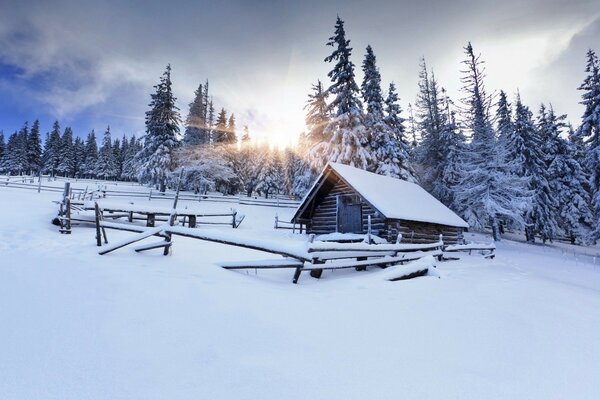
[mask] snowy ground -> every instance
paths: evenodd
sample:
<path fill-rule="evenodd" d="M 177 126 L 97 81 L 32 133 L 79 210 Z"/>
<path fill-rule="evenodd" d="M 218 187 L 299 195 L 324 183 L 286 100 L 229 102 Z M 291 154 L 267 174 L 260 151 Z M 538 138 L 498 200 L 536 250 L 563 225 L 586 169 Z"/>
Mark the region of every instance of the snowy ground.
<path fill-rule="evenodd" d="M 440 278 L 426 277 L 393 283 L 368 278 L 379 271 L 325 273 L 320 281 L 303 274 L 299 285 L 291 285 L 291 271 L 250 274 L 221 270 L 214 262 L 269 258 L 262 253 L 176 237 L 172 256 L 164 257 L 158 253 L 138 254 L 127 248 L 99 257 L 91 228 L 75 227 L 72 236 L 62 235 L 49 222 L 56 212 L 56 194 L 0 188 L 0 399 L 442 399 L 600 399 L 600 258 L 594 258 L 600 251 L 566 246 L 532 246 L 507 240 L 499 244 L 495 261 L 466 255 L 459 261 L 438 264 Z M 272 231 L 274 214 L 288 220 L 293 210 L 253 206 L 235 206 L 248 216 L 237 233 L 280 241 L 301 239 L 286 231 Z M 231 204 L 201 203 L 210 212 L 230 210 Z M 131 233 L 108 231 L 109 241 L 120 240 Z"/>

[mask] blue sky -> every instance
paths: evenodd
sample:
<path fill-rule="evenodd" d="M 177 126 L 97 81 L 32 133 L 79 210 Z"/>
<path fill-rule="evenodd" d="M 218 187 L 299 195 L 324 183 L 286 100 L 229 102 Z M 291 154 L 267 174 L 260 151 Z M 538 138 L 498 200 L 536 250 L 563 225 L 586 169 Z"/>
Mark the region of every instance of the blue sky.
<path fill-rule="evenodd" d="M 274 137 L 290 137 L 303 129 L 303 106 L 311 84 L 318 79 L 325 81 L 329 66 L 322 61 L 330 50 L 325 46 L 338 13 L 346 22 L 347 35 L 354 49 L 353 60 L 359 67 L 367 44 L 374 47 L 385 85 L 392 80 L 397 84 L 403 108 L 415 98 L 419 58 L 424 55 L 440 81 L 456 101 L 459 97 L 462 48 L 469 39 L 487 62 L 487 85 L 490 90 L 504 89 L 510 95 L 519 90 L 525 102 L 536 111 L 541 102 L 551 102 L 559 113 L 566 113 L 576 123 L 580 113 L 578 86 L 584 76 L 585 52 L 591 46 L 600 52 L 600 1 L 535 0 L 529 1 L 430 1 L 412 2 L 375 0 L 371 1 L 170 1 L 22 1 L 4 0 L 0 11 L 0 128 L 7 134 L 17 129 L 27 120 L 41 119 L 43 131 L 49 130 L 53 119 L 59 119 L 62 126 L 71 125 L 77 135 L 85 136 L 92 128 L 102 132 L 108 124 L 115 135 L 143 133 L 144 115 L 152 88 L 168 63 L 172 64 L 174 88 L 183 117 L 197 85 L 208 77 L 216 105 L 237 113 L 239 125 L 248 124 L 253 133 Z"/>

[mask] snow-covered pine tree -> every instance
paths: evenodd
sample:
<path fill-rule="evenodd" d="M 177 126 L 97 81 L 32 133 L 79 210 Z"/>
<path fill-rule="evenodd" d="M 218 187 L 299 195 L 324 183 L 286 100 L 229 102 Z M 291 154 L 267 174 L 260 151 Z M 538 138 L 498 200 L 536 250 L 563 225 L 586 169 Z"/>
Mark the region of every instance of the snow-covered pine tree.
<path fill-rule="evenodd" d="M 4 132 L 0 130 L 0 172 L 4 172 L 5 170 L 5 165 L 4 167 L 5 161 L 5 156 L 6 152 L 5 150 L 6 148 L 4 136 Z"/>
<path fill-rule="evenodd" d="M 175 98 L 172 91 L 171 68 L 168 64 L 166 70 L 155 87 L 156 92 L 151 95 L 150 110 L 146 112 L 146 133 L 143 150 L 139 153 L 140 167 L 140 178 L 160 186 L 161 191 L 165 191 L 167 177 L 175 167 L 173 152 L 178 146 L 179 125 L 181 121 Z"/>
<path fill-rule="evenodd" d="M 394 83 L 392 82 L 389 86 L 387 96 L 384 102 L 385 106 L 385 112 L 384 121 L 391 135 L 389 141 L 379 139 L 381 144 L 375 157 L 390 161 L 380 161 L 377 173 L 385 175 L 392 176 L 412 182 L 416 182 L 415 174 L 412 167 L 410 159 L 410 146 L 407 141 L 406 134 L 406 129 L 404 125 L 405 120 L 400 116 L 402 112 Z"/>
<path fill-rule="evenodd" d="M 496 115 L 495 117 L 497 125 L 498 141 L 500 146 L 507 146 L 507 142 L 513 138 L 514 132 L 514 128 L 512 115 L 511 106 L 507 99 L 506 93 L 501 90 L 499 94 L 499 98 L 496 107 Z"/>
<path fill-rule="evenodd" d="M 103 179 L 110 179 L 115 177 L 117 172 L 115 164 L 114 153 L 112 146 L 112 141 L 111 136 L 110 127 L 108 127 L 104 134 L 102 144 L 98 152 L 98 158 L 95 173 L 96 177 Z"/>
<path fill-rule="evenodd" d="M 331 139 L 323 143 L 322 154 L 328 154 L 330 161 L 346 164 L 363 169 L 367 169 L 372 157 L 364 147 L 367 139 L 366 129 L 363 122 L 362 105 L 358 97 L 359 89 L 355 81 L 354 65 L 350 58 L 352 50 L 349 46 L 350 41 L 346 39 L 343 21 L 338 17 L 335 26 L 335 32 L 326 44 L 335 48 L 332 54 L 325 58 L 325 62 L 336 62 L 333 68 L 328 74 L 332 84 L 326 91 L 334 97 L 332 101 L 328 106 L 328 111 L 333 114 L 323 133 Z"/>
<path fill-rule="evenodd" d="M 69 177 L 73 176 L 74 170 L 74 161 L 73 137 L 73 133 L 71 127 L 66 127 L 60 142 L 60 153 L 59 162 L 57 168 L 57 172 L 64 176 Z"/>
<path fill-rule="evenodd" d="M 13 168 L 14 172 L 20 175 L 29 171 L 28 152 L 28 142 L 29 132 L 28 121 L 24 125 L 18 133 L 16 145 L 15 149 L 11 152 L 11 156 Z"/>
<path fill-rule="evenodd" d="M 371 172 L 375 172 L 379 170 L 380 164 L 384 164 L 386 170 L 393 161 L 388 158 L 389 154 L 379 154 L 379 149 L 391 140 L 388 127 L 384 122 L 383 103 L 384 101 L 381 86 L 381 76 L 378 68 L 376 64 L 376 57 L 371 46 L 367 45 L 365 57 L 362 64 L 363 80 L 361 87 L 362 98 L 366 108 L 363 120 L 366 130 L 366 137 L 364 142 L 364 146 L 366 150 L 372 157 L 367 166 L 367 170 Z"/>
<path fill-rule="evenodd" d="M 213 132 L 214 143 L 220 143 L 218 144 L 228 143 L 227 126 L 227 114 L 226 109 L 222 108 L 218 115 L 216 120 L 215 125 Z"/>
<path fill-rule="evenodd" d="M 248 126 L 245 126 L 242 134 L 238 158 L 238 170 L 236 171 L 239 177 L 241 185 L 249 198 L 255 190 L 258 183 L 258 179 L 263 165 L 263 159 L 265 149 L 256 146 L 252 143 L 249 131 Z"/>
<path fill-rule="evenodd" d="M 215 131 L 215 111 L 212 99 L 208 103 L 206 134 L 208 143 L 213 144 L 216 138 Z"/>
<path fill-rule="evenodd" d="M 60 160 L 61 141 L 60 126 L 58 121 L 55 121 L 52 130 L 45 143 L 44 152 L 43 151 L 44 170 L 54 176 Z"/>
<path fill-rule="evenodd" d="M 306 135 L 303 132 L 299 137 L 298 145 L 294 148 L 286 148 L 285 151 L 284 161 L 286 174 L 285 179 L 288 194 L 297 198 L 302 198 L 310 188 L 315 177 L 315 175 L 306 159 L 301 155 L 306 154 L 306 150 L 309 145 Z"/>
<path fill-rule="evenodd" d="M 119 138 L 115 138 L 113 142 L 112 147 L 114 163 L 115 173 L 114 177 L 117 178 L 121 176 L 123 165 L 123 156 L 122 152 L 121 143 L 122 143 Z"/>
<path fill-rule="evenodd" d="M 480 57 L 475 55 L 471 43 L 464 47 L 466 58 L 463 62 L 466 67 L 461 78 L 464 94 L 464 123 L 471 135 L 471 142 L 462 165 L 463 172 L 455 193 L 455 204 L 460 205 L 463 216 L 472 227 L 482 229 L 491 225 L 494 240 L 500 240 L 500 219 L 508 219 L 523 225 L 523 214 L 528 203 L 528 192 L 523 179 L 510 173 L 511 166 L 507 164 L 503 153 L 495 142 L 495 134 L 491 125 L 489 112 L 491 100 L 484 88 L 484 71 Z"/>
<path fill-rule="evenodd" d="M 189 112 L 186 120 L 186 124 L 183 141 L 185 145 L 197 145 L 206 144 L 205 130 L 206 126 L 205 94 L 205 93 L 202 83 L 195 92 L 194 100 L 189 105 Z"/>
<path fill-rule="evenodd" d="M 330 116 L 327 103 L 327 93 L 323 88 L 321 81 L 319 79 L 316 84 L 312 85 L 312 92 L 308 96 L 308 100 L 305 105 L 306 115 L 305 122 L 307 129 L 306 140 L 308 145 L 305 150 L 311 167 L 316 171 L 320 171 L 326 163 L 328 159 L 328 154 L 323 153 L 324 149 L 323 143 L 327 142 L 331 139 L 325 135 L 325 128 L 330 120 Z"/>
<path fill-rule="evenodd" d="M 440 133 L 439 138 L 440 148 L 445 148 L 442 161 L 439 167 L 439 175 L 432 188 L 432 194 L 444 204 L 454 210 L 458 210 L 462 208 L 456 203 L 455 194 L 462 176 L 462 161 L 464 157 L 466 141 L 464 136 L 456 122 L 455 113 L 451 108 L 451 102 L 448 96 L 443 91 L 445 99 L 444 106 L 442 110 L 446 116 L 444 125 Z"/>
<path fill-rule="evenodd" d="M 265 153 L 263 160 L 263 166 L 259 175 L 256 190 L 261 193 L 267 198 L 283 193 L 285 190 L 285 182 L 282 158 L 279 150 L 273 149 Z"/>
<path fill-rule="evenodd" d="M 234 144 L 237 142 L 237 138 L 235 117 L 233 113 L 232 113 L 229 118 L 227 123 L 226 134 L 226 138 L 225 142 L 229 144 Z"/>
<path fill-rule="evenodd" d="M 588 192 L 585 188 L 587 178 L 580 164 L 575 158 L 576 150 L 573 144 L 562 136 L 563 131 L 567 128 L 565 121 L 566 115 L 557 116 L 551 106 L 547 110 L 542 108 L 538 121 L 538 128 L 543 139 L 548 179 L 551 192 L 557 200 L 558 204 L 558 224 L 563 233 L 571 239 L 572 243 L 584 244 L 589 239 L 589 235 L 593 222 L 593 214 L 590 208 L 590 197 Z"/>
<path fill-rule="evenodd" d="M 532 119 L 532 114 L 528 107 L 523 104 L 520 96 L 518 94 L 515 107 L 515 134 L 513 142 L 517 146 L 508 148 L 508 159 L 513 161 L 517 167 L 515 171 L 517 175 L 527 179 L 529 183 L 528 187 L 532 194 L 525 216 L 526 225 L 525 230 L 527 242 L 534 242 L 536 233 L 540 235 L 543 241 L 552 240 L 558 232 L 558 226 L 554 210 L 558 209 L 558 204 L 551 191 L 548 179 L 546 159 L 543 149 L 543 140 Z"/>
<path fill-rule="evenodd" d="M 595 223 L 594 224 L 594 229 L 591 234 L 591 241 L 597 241 L 600 237 L 600 62 L 595 52 L 590 49 L 587 53 L 587 62 L 585 71 L 587 75 L 583 82 L 578 89 L 582 91 L 582 99 L 581 103 L 585 108 L 580 126 L 577 130 L 576 135 L 583 142 L 585 149 L 585 166 L 590 175 L 589 181 L 589 185 L 591 192 Z"/>
<path fill-rule="evenodd" d="M 410 147 L 411 151 L 409 153 L 412 157 L 415 152 L 415 149 L 418 147 L 419 143 L 417 136 L 417 130 L 413 107 L 411 103 L 409 103 L 407 108 L 408 112 L 408 137 L 410 140 Z"/>
<path fill-rule="evenodd" d="M 42 166 L 42 151 L 41 146 L 40 125 L 39 120 L 35 120 L 29 133 L 27 150 L 28 166 L 30 173 L 34 174 L 38 174 Z"/>
<path fill-rule="evenodd" d="M 85 159 L 85 143 L 80 137 L 76 137 L 73 143 L 74 161 L 74 177 L 82 177 L 83 175 L 82 169 L 84 165 Z"/>
<path fill-rule="evenodd" d="M 5 154 L 3 164 L 4 164 L 4 168 L 8 174 L 13 174 L 18 168 L 16 159 L 15 155 L 18 153 L 20 144 L 19 143 L 19 139 L 18 132 L 14 131 L 8 138 L 6 145 Z"/>
<path fill-rule="evenodd" d="M 419 182 L 425 189 L 431 192 L 443 169 L 444 159 L 446 154 L 446 150 L 440 140 L 441 133 L 447 123 L 446 114 L 442 111 L 444 100 L 443 96 L 440 92 L 437 81 L 433 72 L 428 72 L 425 60 L 421 59 L 419 78 L 419 90 L 416 103 L 417 121 L 417 128 L 421 139 L 419 145 L 414 151 L 414 157 L 415 163 L 414 168 Z"/>
<path fill-rule="evenodd" d="M 125 153 L 123 165 L 123 170 L 121 175 L 121 179 L 128 180 L 135 180 L 138 175 L 138 168 L 136 156 L 140 151 L 142 147 L 140 141 L 133 135 L 130 139 Z"/>
<path fill-rule="evenodd" d="M 81 172 L 82 176 L 89 178 L 95 177 L 96 170 L 96 166 L 98 161 L 98 149 L 96 137 L 94 129 L 88 135 L 86 139 L 85 146 L 85 154 L 83 164 L 81 168 Z"/>

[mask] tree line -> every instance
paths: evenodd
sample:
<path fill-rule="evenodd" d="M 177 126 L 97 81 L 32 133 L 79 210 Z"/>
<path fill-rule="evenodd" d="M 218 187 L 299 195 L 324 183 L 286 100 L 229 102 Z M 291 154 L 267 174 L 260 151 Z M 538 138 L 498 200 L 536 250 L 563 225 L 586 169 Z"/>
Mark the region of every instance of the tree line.
<path fill-rule="evenodd" d="M 400 104 L 396 86 L 392 81 L 384 91 L 373 46 L 367 46 L 361 66 L 363 77 L 360 87 L 356 80 L 352 52 L 342 19 L 338 17 L 333 34 L 326 43 L 333 51 L 323 60 L 331 66 L 328 86 L 319 80 L 313 85 L 306 104 L 306 129 L 295 148 L 278 151 L 252 140 L 247 126 L 238 132 L 235 116 L 222 108 L 216 114 L 208 82 L 200 84 L 183 122 L 172 89 L 170 64 L 155 87 L 145 119 L 146 133 L 142 139 L 132 138 L 112 141 L 108 128 L 98 149 L 93 130 L 85 141 L 74 137 L 69 127 L 62 134 L 56 122 L 41 149 L 38 122 L 12 134 L 6 144 L 0 135 L 0 168 L 11 173 L 40 171 L 74 176 L 137 180 L 163 188 L 175 182 L 180 168 L 184 169 L 184 188 L 198 192 L 216 190 L 226 193 L 303 196 L 327 161 L 344 163 L 373 172 L 418 183 L 477 229 L 491 229 L 495 240 L 507 229 L 523 231 L 530 242 L 537 237 L 544 241 L 566 236 L 576 243 L 590 243 L 600 239 L 600 63 L 593 49 L 587 53 L 586 76 L 579 88 L 585 110 L 579 126 L 573 127 L 566 123 L 566 116 L 555 111 L 551 104 L 540 105 L 535 115 L 517 92 L 513 98 L 501 90 L 489 92 L 485 85 L 485 63 L 469 42 L 464 48 L 463 68 L 461 72 L 462 96 L 456 105 L 422 58 L 420 65 L 418 92 L 415 104 L 408 104 L 406 116 Z"/>

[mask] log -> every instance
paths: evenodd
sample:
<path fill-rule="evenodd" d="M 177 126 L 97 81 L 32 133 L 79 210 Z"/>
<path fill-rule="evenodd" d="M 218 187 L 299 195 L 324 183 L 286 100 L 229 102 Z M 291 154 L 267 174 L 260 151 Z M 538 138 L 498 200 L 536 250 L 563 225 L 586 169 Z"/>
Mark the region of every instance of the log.
<path fill-rule="evenodd" d="M 163 226 L 150 229 L 146 229 L 145 231 L 131 237 L 124 241 L 116 243 L 110 246 L 104 248 L 103 250 L 99 251 L 99 255 L 104 255 L 121 248 L 144 239 L 155 235 L 163 230 Z"/>
<path fill-rule="evenodd" d="M 135 252 L 140 252 L 155 249 L 169 247 L 172 245 L 172 242 L 161 241 L 159 242 L 141 245 L 134 248 Z"/>

